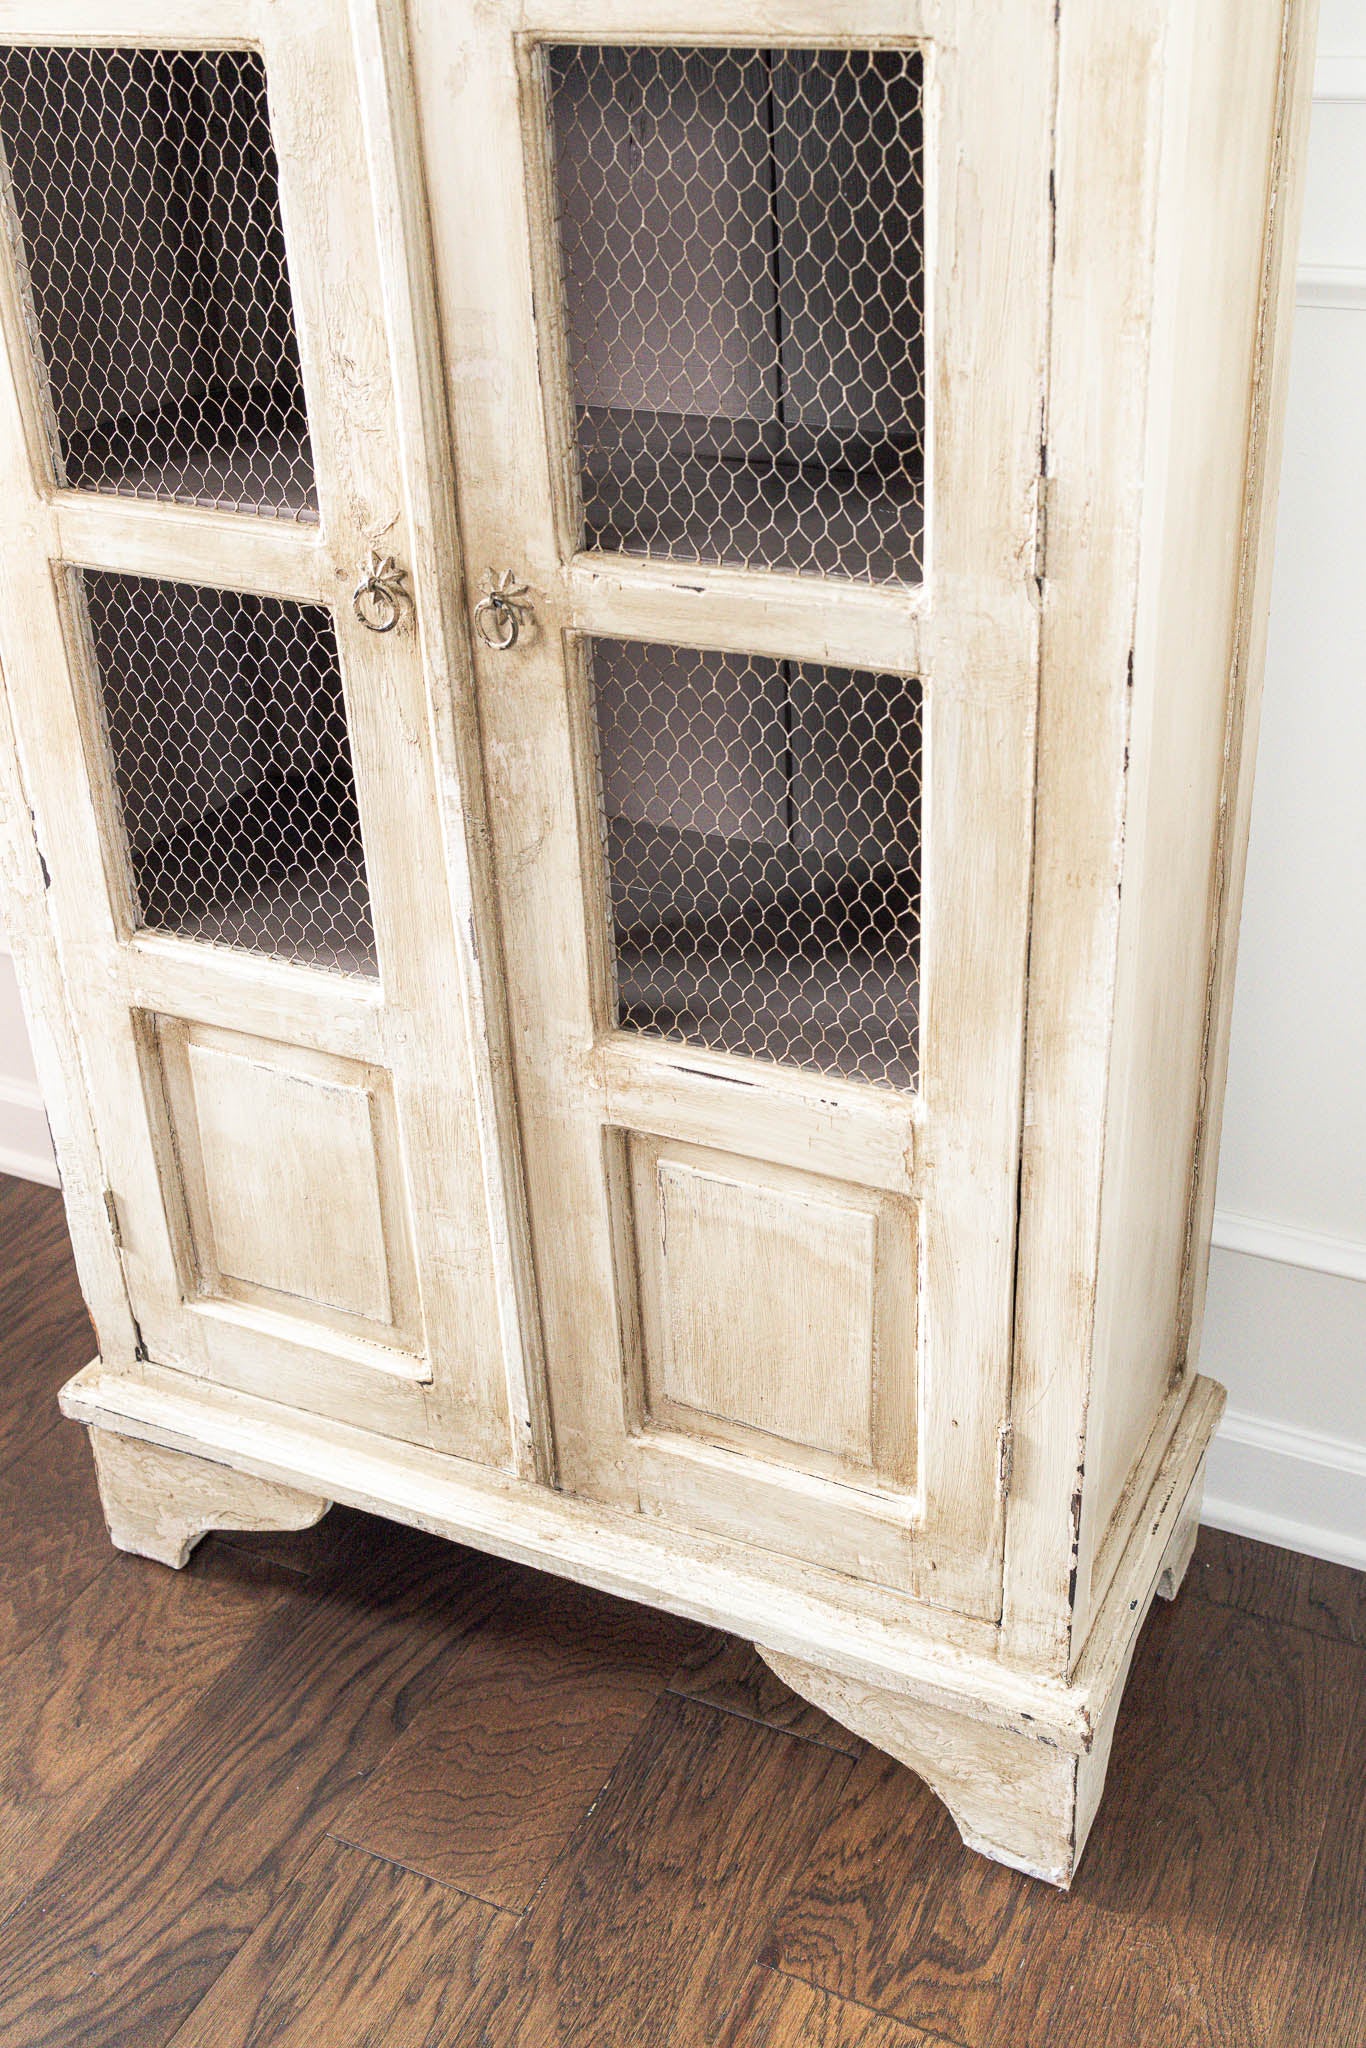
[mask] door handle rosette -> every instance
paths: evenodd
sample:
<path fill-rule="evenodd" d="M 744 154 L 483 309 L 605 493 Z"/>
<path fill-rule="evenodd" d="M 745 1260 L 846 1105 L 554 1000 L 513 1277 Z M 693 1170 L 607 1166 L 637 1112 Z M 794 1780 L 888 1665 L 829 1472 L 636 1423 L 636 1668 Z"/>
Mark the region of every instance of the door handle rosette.
<path fill-rule="evenodd" d="M 412 607 L 412 598 L 405 586 L 406 572 L 397 566 L 394 557 L 373 550 L 362 565 L 359 579 L 352 593 L 353 612 L 358 622 L 372 632 L 383 634 L 392 631 L 398 624 L 405 611 Z"/>
<path fill-rule="evenodd" d="M 515 645 L 521 632 L 524 614 L 529 620 L 532 615 L 528 587 L 517 580 L 510 568 L 500 572 L 486 571 L 480 583 L 484 594 L 474 608 L 473 617 L 475 627 L 485 645 L 495 651 L 503 652 Z"/>

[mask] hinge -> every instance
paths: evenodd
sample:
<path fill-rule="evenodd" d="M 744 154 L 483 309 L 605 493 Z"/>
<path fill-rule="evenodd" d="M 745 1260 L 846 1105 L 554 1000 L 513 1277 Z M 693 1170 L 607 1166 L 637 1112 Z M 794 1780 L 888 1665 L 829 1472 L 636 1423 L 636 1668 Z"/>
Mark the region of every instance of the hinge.
<path fill-rule="evenodd" d="M 111 1188 L 105 1188 L 103 1199 L 114 1247 L 120 1251 L 124 1248 L 116 1196 Z"/>
<path fill-rule="evenodd" d="M 999 1497 L 1003 1500 L 1009 1496 L 1013 1473 L 1013 1426 L 1008 1422 L 1001 1425 L 998 1431 L 998 1460 L 997 1483 Z"/>

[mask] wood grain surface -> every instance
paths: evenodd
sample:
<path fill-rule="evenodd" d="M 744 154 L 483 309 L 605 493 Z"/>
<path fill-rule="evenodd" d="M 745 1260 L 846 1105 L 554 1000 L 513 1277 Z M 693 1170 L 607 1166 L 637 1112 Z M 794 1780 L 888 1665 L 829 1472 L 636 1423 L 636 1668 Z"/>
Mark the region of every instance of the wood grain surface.
<path fill-rule="evenodd" d="M 1209 1528 L 1202 1528 L 1191 1563 L 1189 1584 L 1203 1599 L 1270 1621 L 1280 1622 L 1366 1647 L 1366 1574 L 1344 1566 Z"/>
<path fill-rule="evenodd" d="M 165 1742 L 74 1838 L 52 1869 L 0 1927 L 0 2036 L 47 2048 L 103 2048 L 112 2040 L 137 2048 L 161 2041 L 191 2010 L 269 1907 L 277 1885 L 289 1876 L 340 1804 L 392 1744 L 430 1691 L 466 1627 L 485 1613 L 504 1576 L 496 1565 L 402 1531 L 380 1531 L 373 1547 L 339 1564 L 324 1584 L 289 1589 L 240 1657 Z M 97 1886 L 76 1880 L 94 1863 L 105 1876 Z"/>
<path fill-rule="evenodd" d="M 922 1782 L 882 1754 L 870 1749 L 852 1771 L 841 1802 L 792 1884 L 761 1955 L 764 1963 L 838 1994 L 973 2045 L 988 2038 L 1003 1988 L 1002 1974 L 1013 1918 L 1037 1887 L 1029 1880 L 964 1851 L 947 1811 Z"/>
<path fill-rule="evenodd" d="M 670 1679 L 671 1691 L 829 1746 L 855 1757 L 863 1752 L 861 1739 L 783 1685 L 750 1644 L 710 1629 L 693 1652 L 680 1663 Z"/>
<path fill-rule="evenodd" d="M 1090 1850 L 1086 1878 L 1041 1943 L 1032 1904 L 1014 1920 L 1000 2020 L 1007 2040 L 1047 2041 L 1051 2048 L 1106 2048 L 1130 2040 L 1141 2015 L 1143 2048 L 1233 2048 L 1274 2039 L 1300 1943 L 1300 1921 L 1343 1755 L 1350 1717 L 1366 1673 L 1359 1651 L 1304 1632 L 1254 1621 L 1195 1599 L 1154 1615 L 1141 1646 L 1115 1745 L 1115 1769 Z"/>
<path fill-rule="evenodd" d="M 724 2048 L 789 2048 L 789 2044 L 802 2043 L 807 2048 L 936 2048 L 936 2037 L 789 1977 L 758 1969 L 727 2033 Z"/>
<path fill-rule="evenodd" d="M 665 1676 L 701 1631 L 696 1625 L 525 1571 L 454 1662 L 447 1681 L 333 1827 L 338 1836 L 498 1906 L 521 1912 L 527 1906 L 654 1704 Z"/>
<path fill-rule="evenodd" d="M 321 2044 L 370 2043 L 386 2048 L 421 2048 L 424 2043 L 461 2038 L 450 2030 L 451 2017 L 467 2002 L 516 1929 L 514 1919 L 445 1886 L 336 1842 L 318 1843 L 308 1862 L 173 2039 L 177 2048 L 321 2048 Z"/>
<path fill-rule="evenodd" d="M 109 1548 L 84 1431 L 74 1430 L 60 1419 L 48 1421 L 43 1433 L 20 1448 L 0 1477 L 0 1628 L 1 1658 L 19 1654 L 43 1629 L 52 1612 L 74 1598 L 105 1568 Z"/>
<path fill-rule="evenodd" d="M 1354 2048 L 1366 2038 L 1366 1935 L 1363 1931 L 1363 1904 L 1366 1900 L 1366 1687 L 1359 1686 L 1356 1715 L 1329 1803 L 1329 1818 L 1300 1922 L 1298 1948 L 1291 1969 L 1291 1987 L 1279 2038 L 1285 2043 L 1312 2043 L 1314 2048 Z"/>
<path fill-rule="evenodd" d="M 275 1608 L 289 1576 L 224 1547 L 187 1578 L 143 1560 L 105 1553 L 104 1568 L 26 1650 L 3 1665 L 6 1714 L 0 1729 L 0 1917 L 55 1864 L 67 1844 L 189 1712 L 196 1698 L 230 1666 Z"/>
<path fill-rule="evenodd" d="M 60 1421 L 51 1361 L 56 1354 L 82 1364 L 95 1354 L 96 1344 L 76 1279 L 61 1194 L 56 1190 L 0 1175 L 0 1241 L 5 1245 L 4 1318 L 0 1330 L 0 1378 L 5 1394 L 0 1404 L 0 1472 L 47 1427 Z"/>
<path fill-rule="evenodd" d="M 1147 1624 L 1126 1699 L 1109 1790 L 1074 1892 L 1063 1896 L 965 1852 L 942 1805 L 913 1777 L 787 1693 L 746 1644 L 341 1509 L 296 1534 L 206 1539 L 183 1574 L 113 1553 L 86 1514 L 93 1493 L 81 1431 L 52 1421 L 55 1387 L 90 1355 L 50 1192 L 0 1181 L 0 1477 L 10 1486 L 4 1556 L 18 1586 L 0 1608 L 0 2048 L 551 2048 L 1300 2048 L 1359 2048 L 1366 2035 L 1366 1667 L 1361 1576 L 1205 1530 L 1183 1595 Z"/>
<path fill-rule="evenodd" d="M 666 1694 L 661 1699 L 523 1923 L 504 1970 L 460 2016 L 454 2037 L 494 2048 L 578 2040 L 609 2048 L 653 2041 L 717 2048 L 779 1891 L 834 1802 L 850 1763 L 835 1752 Z"/>

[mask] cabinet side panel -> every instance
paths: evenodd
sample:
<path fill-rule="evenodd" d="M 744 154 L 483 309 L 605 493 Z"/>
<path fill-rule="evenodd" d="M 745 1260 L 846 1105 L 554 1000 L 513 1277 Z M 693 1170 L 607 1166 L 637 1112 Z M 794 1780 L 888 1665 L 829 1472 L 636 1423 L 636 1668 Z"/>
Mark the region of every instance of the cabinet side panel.
<path fill-rule="evenodd" d="M 1094 1328 L 1094 1283 L 1123 837 L 1122 786 L 1144 452 L 1155 216 L 1160 155 L 1163 31 L 1169 0 L 1114 7 L 1109 0 L 1068 0 L 1061 12 L 1056 159 L 1056 241 L 1047 427 L 1048 475 L 1027 1034 L 1012 1406 L 1014 1453 L 1009 1503 L 1002 1624 L 1008 1654 L 1060 1672 L 1069 1660 L 1077 1511 L 1086 1448 L 1086 1397 Z"/>
<path fill-rule="evenodd" d="M 1127 1524 L 1127 1503 L 1140 1498 L 1155 1427 L 1187 1371 L 1183 1281 L 1206 1022 L 1227 725 L 1244 535 L 1267 233 L 1287 9 L 1282 0 L 1200 0 L 1171 17 L 1167 121 L 1158 222 L 1158 279 L 1135 651 L 1115 1023 L 1106 1130 L 1091 1431 L 1081 1535 L 1079 1586 L 1098 1602 Z M 1078 1611 L 1073 1642 L 1084 1638 L 1085 1617 Z"/>

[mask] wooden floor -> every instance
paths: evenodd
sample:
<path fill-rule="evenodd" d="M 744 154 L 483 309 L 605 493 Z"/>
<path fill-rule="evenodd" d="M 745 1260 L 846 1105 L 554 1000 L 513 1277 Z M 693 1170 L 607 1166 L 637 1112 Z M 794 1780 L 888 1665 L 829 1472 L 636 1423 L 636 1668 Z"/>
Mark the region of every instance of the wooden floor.
<path fill-rule="evenodd" d="M 1128 1689 L 1108 1791 L 1075 1891 L 1064 1897 L 967 1854 L 926 1789 L 777 1686 L 745 1647 L 701 1629 L 340 1510 L 298 1536 L 208 1540 L 182 1575 L 107 1548 L 81 1430 L 57 1418 L 54 1389 L 90 1352 L 56 1196 L 0 1181 L 0 1553 L 0 2041 L 4 2048 L 543 2048 L 792 2048 L 1119 2048 L 1362 2048 L 1366 2040 L 1366 1577 L 1205 1531 L 1186 1592 L 1149 1620 Z"/>

